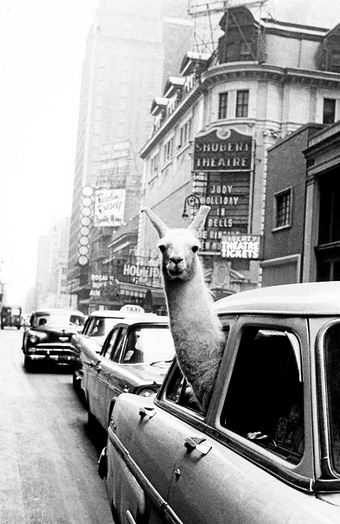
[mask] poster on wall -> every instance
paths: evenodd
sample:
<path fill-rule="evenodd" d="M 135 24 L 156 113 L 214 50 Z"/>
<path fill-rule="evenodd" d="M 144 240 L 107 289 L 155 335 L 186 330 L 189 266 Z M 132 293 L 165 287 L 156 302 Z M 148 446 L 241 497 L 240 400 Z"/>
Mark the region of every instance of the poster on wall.
<path fill-rule="evenodd" d="M 94 220 L 94 227 L 117 227 L 121 226 L 124 220 L 125 196 L 126 192 L 125 189 L 109 189 L 106 188 L 102 189 L 97 189 L 95 193 Z"/>

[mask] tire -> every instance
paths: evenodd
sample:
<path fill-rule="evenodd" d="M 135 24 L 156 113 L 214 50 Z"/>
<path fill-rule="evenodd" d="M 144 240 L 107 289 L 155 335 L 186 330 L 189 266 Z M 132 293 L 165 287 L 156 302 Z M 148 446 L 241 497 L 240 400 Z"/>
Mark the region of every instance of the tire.
<path fill-rule="evenodd" d="M 27 372 L 32 371 L 33 367 L 33 365 L 32 361 L 25 356 L 24 361 L 24 366 Z"/>
<path fill-rule="evenodd" d="M 89 404 L 87 402 L 87 423 L 88 431 L 91 433 L 96 429 L 97 425 L 97 421 L 93 414 L 91 413 Z"/>

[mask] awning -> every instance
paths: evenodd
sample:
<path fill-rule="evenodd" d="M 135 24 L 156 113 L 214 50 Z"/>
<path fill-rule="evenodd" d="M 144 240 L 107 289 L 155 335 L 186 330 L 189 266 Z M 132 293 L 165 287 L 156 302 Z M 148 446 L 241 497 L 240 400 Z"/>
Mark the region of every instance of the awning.
<path fill-rule="evenodd" d="M 154 306 L 162 306 L 166 307 L 166 302 L 165 295 L 163 289 L 148 289 L 145 298 L 145 305 Z"/>

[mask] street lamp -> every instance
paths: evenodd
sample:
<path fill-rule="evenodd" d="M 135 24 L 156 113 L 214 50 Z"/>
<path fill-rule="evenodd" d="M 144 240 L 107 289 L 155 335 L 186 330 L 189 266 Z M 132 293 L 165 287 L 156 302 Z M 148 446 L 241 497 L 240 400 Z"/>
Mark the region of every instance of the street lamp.
<path fill-rule="evenodd" d="M 194 209 L 197 208 L 197 212 L 200 207 L 201 203 L 200 204 L 200 199 L 197 195 L 193 194 L 191 194 L 185 198 L 183 211 L 182 216 L 184 218 L 190 217 L 189 216 L 187 212 L 187 206 L 188 206 Z"/>

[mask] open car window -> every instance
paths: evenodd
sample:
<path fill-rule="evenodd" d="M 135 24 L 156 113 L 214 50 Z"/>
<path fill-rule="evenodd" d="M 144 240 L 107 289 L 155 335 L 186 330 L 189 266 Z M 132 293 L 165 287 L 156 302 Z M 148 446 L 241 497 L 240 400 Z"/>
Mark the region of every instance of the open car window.
<path fill-rule="evenodd" d="M 167 400 L 174 403 L 178 405 L 192 410 L 199 413 L 203 414 L 202 408 L 200 404 L 195 397 L 191 386 L 183 375 L 179 367 L 177 366 L 173 375 L 170 381 L 166 391 L 166 396 Z M 223 327 L 223 331 L 225 335 L 225 345 L 229 335 L 230 327 L 227 323 Z"/>
<path fill-rule="evenodd" d="M 303 379 L 302 375 L 299 340 L 295 335 L 284 330 L 280 331 L 253 327 L 246 327 L 243 331 L 234 367 L 221 416 L 221 425 L 226 428 L 272 451 L 278 455 L 293 463 L 298 463 L 301 459 L 304 449 Z"/>

